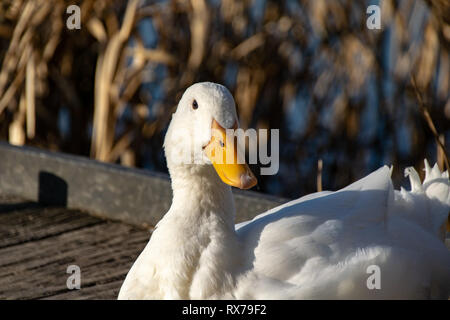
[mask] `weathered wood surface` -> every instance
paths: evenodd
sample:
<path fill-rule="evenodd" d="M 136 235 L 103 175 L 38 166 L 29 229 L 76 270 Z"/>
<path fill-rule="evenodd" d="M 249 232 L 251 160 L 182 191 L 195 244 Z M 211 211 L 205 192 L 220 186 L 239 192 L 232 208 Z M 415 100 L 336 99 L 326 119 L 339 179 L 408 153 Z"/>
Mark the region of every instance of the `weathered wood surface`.
<path fill-rule="evenodd" d="M 24 147 L 16 147 L 0 142 L 0 299 L 115 299 L 126 274 L 150 237 L 149 229 L 157 223 L 169 208 L 172 196 L 170 182 L 167 175 L 102 163 L 84 158 Z M 246 191 L 235 191 L 237 223 L 250 218 L 287 200 Z M 81 290 L 69 290 L 65 284 L 69 276 L 66 272 L 69 265 L 78 265 L 81 270 Z"/>
<path fill-rule="evenodd" d="M 102 163 L 82 157 L 47 151 L 29 147 L 15 147 L 0 141 L 0 194 L 15 195 L 22 198 L 43 203 L 58 204 L 73 209 L 83 210 L 100 217 L 121 221 L 143 227 L 152 227 L 160 220 L 170 207 L 172 196 L 170 181 L 168 175 L 144 170 L 128 168 L 112 164 Z M 235 190 L 236 212 L 236 221 L 241 222 L 251 219 L 256 215 L 287 201 L 281 198 L 250 191 Z"/>
<path fill-rule="evenodd" d="M 103 220 L 79 211 L 56 207 L 46 207 L 12 198 L 0 197 L 0 299 L 115 299 L 126 274 L 150 237 L 150 232 L 122 223 Z M 71 275 L 66 273 L 68 265 L 78 265 L 81 270 L 81 290 L 69 290 L 66 285 L 67 278 Z"/>

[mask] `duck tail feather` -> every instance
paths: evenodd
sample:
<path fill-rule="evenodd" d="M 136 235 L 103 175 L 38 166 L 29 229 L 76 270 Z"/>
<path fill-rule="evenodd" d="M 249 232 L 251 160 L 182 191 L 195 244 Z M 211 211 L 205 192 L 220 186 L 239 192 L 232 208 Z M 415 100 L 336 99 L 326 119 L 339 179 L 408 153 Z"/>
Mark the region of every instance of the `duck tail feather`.
<path fill-rule="evenodd" d="M 445 237 L 445 232 L 450 232 L 450 183 L 447 171 L 441 172 L 437 164 L 436 164 L 431 168 L 426 159 L 425 162 L 425 178 L 422 187 L 429 201 L 429 210 L 432 217 L 432 221 L 436 231 L 437 228 L 441 237 Z"/>

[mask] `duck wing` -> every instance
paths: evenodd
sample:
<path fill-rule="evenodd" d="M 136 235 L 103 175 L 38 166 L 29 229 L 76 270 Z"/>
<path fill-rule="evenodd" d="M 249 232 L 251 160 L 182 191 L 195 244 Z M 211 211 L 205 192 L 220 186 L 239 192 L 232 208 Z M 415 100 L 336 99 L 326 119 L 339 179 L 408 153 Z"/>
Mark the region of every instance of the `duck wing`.
<path fill-rule="evenodd" d="M 428 172 L 424 184 L 410 192 L 404 190 L 395 191 L 390 178 L 391 170 L 385 166 L 338 192 L 322 192 L 309 195 L 280 206 L 236 226 L 236 231 L 242 243 L 245 262 L 245 269 L 238 281 L 234 296 L 239 298 L 276 299 L 309 298 L 341 299 L 352 298 L 418 298 L 429 297 L 433 294 L 438 297 L 448 297 L 450 290 L 450 253 L 433 231 L 435 227 L 450 208 L 448 175 L 431 176 L 432 170 Z M 369 284 L 376 271 L 381 275 L 381 283 Z M 427 223 L 413 218 L 419 216 L 436 216 Z"/>

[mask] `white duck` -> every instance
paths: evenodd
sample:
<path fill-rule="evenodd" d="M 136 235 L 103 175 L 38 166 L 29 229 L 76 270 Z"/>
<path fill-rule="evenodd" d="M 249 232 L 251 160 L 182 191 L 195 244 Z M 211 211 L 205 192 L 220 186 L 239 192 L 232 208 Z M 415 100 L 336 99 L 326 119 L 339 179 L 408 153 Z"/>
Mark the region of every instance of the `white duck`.
<path fill-rule="evenodd" d="M 337 192 L 322 192 L 309 195 L 273 209 L 245 223 L 234 226 L 235 207 L 230 185 L 245 188 L 253 187 L 257 181 L 246 165 L 221 164 L 216 149 L 235 156 L 237 149 L 228 145 L 224 128 L 236 128 L 238 123 L 232 94 L 223 86 L 212 83 L 197 83 L 186 90 L 171 121 L 164 144 L 173 190 L 173 201 L 170 209 L 158 224 L 149 242 L 130 270 L 119 293 L 119 299 L 206 299 L 210 298 L 247 299 L 297 299 L 446 298 L 450 296 L 450 253 L 443 243 L 450 205 L 450 197 L 448 173 L 441 174 L 436 166 L 432 169 L 426 163 L 426 177 L 423 185 L 414 169 L 410 168 L 405 172 L 410 178 L 412 190 L 394 191 L 390 177 L 390 169 L 385 166 L 364 178 Z"/>

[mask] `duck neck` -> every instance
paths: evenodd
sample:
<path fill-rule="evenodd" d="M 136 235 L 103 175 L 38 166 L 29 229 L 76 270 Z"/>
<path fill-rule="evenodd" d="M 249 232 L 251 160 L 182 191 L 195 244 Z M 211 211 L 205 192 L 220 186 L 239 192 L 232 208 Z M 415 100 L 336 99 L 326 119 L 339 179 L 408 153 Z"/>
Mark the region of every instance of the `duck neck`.
<path fill-rule="evenodd" d="M 234 279 L 233 275 L 241 262 L 239 245 L 234 226 L 234 203 L 231 188 L 223 183 L 217 175 L 211 165 L 210 166 L 188 167 L 178 170 L 170 170 L 173 193 L 173 201 L 170 209 L 158 225 L 151 239 L 152 247 L 165 249 L 154 250 L 158 257 L 157 263 L 162 270 L 172 269 L 177 271 L 172 273 L 161 272 L 159 281 L 163 296 L 167 298 L 194 299 L 204 299 L 222 295 L 233 287 Z"/>
<path fill-rule="evenodd" d="M 234 203 L 234 199 L 231 191 L 231 187 L 223 183 L 220 179 L 212 166 L 208 165 L 190 165 L 170 171 L 172 183 L 173 195 L 171 210 L 175 214 L 179 214 L 194 220 L 211 218 L 221 220 L 227 228 L 234 231 L 235 208 Z"/>

